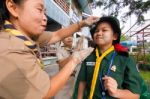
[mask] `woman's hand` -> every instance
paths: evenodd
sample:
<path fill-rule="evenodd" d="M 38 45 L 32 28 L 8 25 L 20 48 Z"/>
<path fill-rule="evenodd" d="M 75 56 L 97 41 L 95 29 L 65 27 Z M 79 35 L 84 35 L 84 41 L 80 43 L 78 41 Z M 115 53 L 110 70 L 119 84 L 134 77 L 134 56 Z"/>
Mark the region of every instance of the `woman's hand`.
<path fill-rule="evenodd" d="M 95 23 L 99 20 L 99 17 L 91 16 L 87 18 L 88 19 L 83 20 L 85 25 L 88 26 L 89 26 Z"/>
<path fill-rule="evenodd" d="M 116 97 L 117 93 L 118 88 L 117 90 L 118 85 L 116 80 L 115 79 L 111 77 L 105 76 L 104 78 L 103 76 L 105 90 L 107 90 L 110 96 L 115 97 Z"/>
<path fill-rule="evenodd" d="M 73 52 L 72 56 L 73 60 L 74 63 L 77 64 L 81 63 L 87 56 L 89 56 L 94 49 L 95 48 L 90 47 L 84 50 L 78 51 Z"/>

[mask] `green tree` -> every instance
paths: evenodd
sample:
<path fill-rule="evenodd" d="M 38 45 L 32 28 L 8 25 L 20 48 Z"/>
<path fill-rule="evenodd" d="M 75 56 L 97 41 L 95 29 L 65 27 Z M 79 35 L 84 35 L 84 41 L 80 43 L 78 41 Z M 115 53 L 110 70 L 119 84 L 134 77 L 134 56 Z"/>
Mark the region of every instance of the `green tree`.
<path fill-rule="evenodd" d="M 101 7 L 104 6 L 104 9 L 108 9 L 112 10 L 111 8 L 115 9 L 113 10 L 115 11 L 111 11 L 110 14 L 110 15 L 117 16 L 118 16 L 118 15 L 123 8 L 128 7 L 129 9 L 129 11 L 125 12 L 122 16 L 122 18 L 121 18 L 123 22 L 126 22 L 126 20 L 130 15 L 135 14 L 137 17 L 137 22 L 141 22 L 144 21 L 144 17 L 143 14 L 148 12 L 149 9 L 150 11 L 150 0 L 145 1 L 147 0 L 100 0 L 96 2 L 97 6 Z"/>
<path fill-rule="evenodd" d="M 129 40 L 130 37 L 125 35 L 122 35 L 121 37 L 121 41 L 125 41 Z"/>

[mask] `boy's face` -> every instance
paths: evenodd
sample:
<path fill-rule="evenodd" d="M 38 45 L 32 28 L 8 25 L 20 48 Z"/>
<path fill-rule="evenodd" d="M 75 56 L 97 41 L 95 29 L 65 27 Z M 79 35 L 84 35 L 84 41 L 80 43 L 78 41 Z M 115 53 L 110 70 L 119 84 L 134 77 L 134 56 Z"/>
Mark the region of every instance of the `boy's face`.
<path fill-rule="evenodd" d="M 63 40 L 64 45 L 67 46 L 71 47 L 73 42 L 73 37 L 71 36 L 68 37 Z"/>
<path fill-rule="evenodd" d="M 113 40 L 116 40 L 117 38 L 116 34 L 115 36 L 110 24 L 106 22 L 102 22 L 104 23 L 100 23 L 97 27 L 95 32 L 93 36 L 94 42 L 99 46 L 112 45 Z"/>

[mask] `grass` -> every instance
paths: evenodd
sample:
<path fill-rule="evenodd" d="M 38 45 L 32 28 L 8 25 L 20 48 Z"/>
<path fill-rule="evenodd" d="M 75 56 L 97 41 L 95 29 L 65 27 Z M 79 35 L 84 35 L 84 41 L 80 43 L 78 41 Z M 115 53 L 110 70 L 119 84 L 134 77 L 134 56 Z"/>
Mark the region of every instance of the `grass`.
<path fill-rule="evenodd" d="M 140 73 L 143 78 L 149 87 L 150 89 L 150 71 L 140 71 Z"/>
<path fill-rule="evenodd" d="M 140 71 L 140 73 L 144 80 L 147 80 L 145 81 L 150 82 L 150 71 Z"/>

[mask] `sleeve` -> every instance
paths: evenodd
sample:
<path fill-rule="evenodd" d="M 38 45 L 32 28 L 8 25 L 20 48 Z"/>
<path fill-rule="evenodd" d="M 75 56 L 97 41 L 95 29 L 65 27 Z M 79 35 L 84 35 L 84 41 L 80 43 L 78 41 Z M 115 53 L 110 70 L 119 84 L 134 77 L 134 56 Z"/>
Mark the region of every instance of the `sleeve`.
<path fill-rule="evenodd" d="M 46 94 L 47 94 L 50 87 L 50 82 L 48 74 L 40 68 L 40 64 L 38 62 L 36 58 L 32 53 L 33 52 L 22 50 L 15 50 L 10 52 L 8 57 L 9 57 L 12 62 L 16 66 L 23 76 L 23 78 L 18 78 L 17 81 L 18 79 L 18 84 L 22 85 L 23 86 L 28 86 L 24 88 L 28 88 L 28 89 L 30 93 L 28 94 L 32 94 L 31 93 L 36 95 L 37 93 L 37 96 L 41 96 L 42 97 L 46 96 Z M 16 57 L 17 58 L 12 58 L 12 57 Z M 23 89 L 21 90 L 25 90 L 27 89 Z M 27 82 L 25 83 L 22 82 Z"/>
<path fill-rule="evenodd" d="M 40 35 L 36 41 L 39 43 L 40 47 L 44 46 L 50 43 L 48 42 L 51 40 L 52 34 L 49 32 L 46 31 Z"/>
<path fill-rule="evenodd" d="M 83 61 L 82 65 L 81 63 L 81 68 L 79 72 L 78 79 L 81 81 L 86 81 L 86 77 L 87 79 L 86 74 L 87 71 L 86 66 L 86 61 Z"/>
<path fill-rule="evenodd" d="M 129 57 L 127 60 L 127 63 L 125 71 L 124 78 L 123 86 L 124 88 L 129 90 L 134 93 L 139 94 L 141 94 L 142 88 L 142 84 L 143 80 L 140 75 L 136 67 L 136 64 L 133 58 Z"/>

